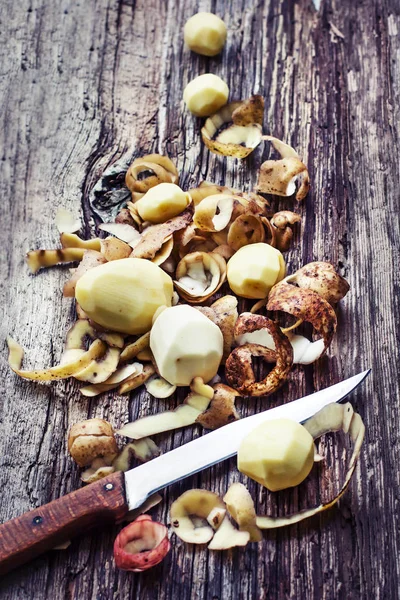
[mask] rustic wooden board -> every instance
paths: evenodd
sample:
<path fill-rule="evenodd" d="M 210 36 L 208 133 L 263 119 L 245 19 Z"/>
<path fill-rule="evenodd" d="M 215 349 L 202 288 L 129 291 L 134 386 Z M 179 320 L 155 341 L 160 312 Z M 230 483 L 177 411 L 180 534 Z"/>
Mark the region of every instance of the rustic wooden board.
<path fill-rule="evenodd" d="M 353 484 L 336 510 L 308 522 L 266 535 L 264 544 L 221 554 L 190 548 L 173 538 L 173 550 L 162 565 L 142 576 L 115 571 L 111 547 L 118 528 L 102 530 L 74 541 L 67 551 L 54 551 L 0 581 L 0 596 L 6 600 L 50 598 L 87 599 L 292 599 L 393 599 L 399 596 L 399 433 L 400 403 L 398 381 L 399 337 L 396 323 L 399 301 L 399 241 L 400 5 L 396 0 L 323 0 L 318 13 L 310 0 L 229 1 L 89 0 L 82 2 L 27 0 L 1 2 L 1 143 L 2 253 L 2 340 L 9 331 L 27 350 L 27 364 L 52 364 L 60 359 L 65 333 L 75 316 L 70 299 L 62 299 L 60 289 L 68 274 L 67 266 L 30 276 L 22 258 L 27 249 L 54 246 L 58 237 L 52 220 L 59 205 L 83 214 L 86 235 L 95 232 L 88 194 L 104 169 L 129 151 L 134 156 L 153 151 L 169 154 L 177 162 L 184 188 L 205 178 L 248 190 L 255 183 L 257 167 L 269 151 L 258 149 L 247 162 L 227 161 L 209 154 L 201 145 L 198 122 L 182 110 L 182 87 L 195 75 L 209 71 L 222 75 L 236 98 L 259 92 L 266 97 L 265 130 L 295 145 L 309 165 L 313 188 L 304 204 L 295 208 L 303 215 L 301 231 L 287 260 L 292 270 L 313 259 L 328 259 L 338 265 L 353 287 L 341 306 L 339 331 L 328 356 L 316 366 L 295 369 L 288 384 L 272 401 L 258 400 L 239 405 L 242 415 L 323 387 L 371 366 L 374 374 L 353 399 L 367 426 L 367 438 Z M 111 394 L 90 400 L 81 398 L 76 385 L 66 381 L 44 387 L 18 380 L 8 371 L 4 341 L 0 368 L 5 388 L 0 403 L 0 518 L 6 520 L 79 487 L 79 472 L 67 454 L 66 437 L 70 424 L 90 416 L 104 416 L 116 426 L 166 404 L 146 396 L 123 398 Z M 282 514 L 327 498 L 345 469 L 342 447 L 331 437 L 321 446 L 328 459 L 319 474 L 296 490 L 272 498 L 251 485 L 259 510 Z M 184 21 L 198 10 L 211 10 L 222 16 L 230 29 L 223 55 L 212 60 L 191 54 L 181 42 Z M 198 484 L 224 493 L 230 481 L 240 479 L 233 463 L 218 466 L 165 492 L 163 506 L 153 513 L 165 521 L 169 503 L 184 489 Z M 164 450 L 191 439 L 198 431 L 184 431 L 160 440 Z"/>

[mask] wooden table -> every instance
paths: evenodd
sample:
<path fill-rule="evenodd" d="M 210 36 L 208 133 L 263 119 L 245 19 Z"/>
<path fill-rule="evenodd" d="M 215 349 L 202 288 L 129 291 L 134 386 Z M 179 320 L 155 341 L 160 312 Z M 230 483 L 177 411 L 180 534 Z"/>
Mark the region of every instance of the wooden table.
<path fill-rule="evenodd" d="M 339 307 L 339 329 L 327 357 L 312 367 L 296 367 L 284 389 L 272 399 L 237 403 L 242 415 L 319 389 L 371 366 L 374 373 L 353 399 L 367 426 L 366 440 L 352 485 L 336 509 L 299 525 L 266 534 L 264 543 L 220 554 L 190 547 L 173 538 L 171 555 L 158 567 L 140 576 L 115 570 L 111 548 L 118 528 L 108 528 L 74 540 L 69 549 L 48 554 L 1 580 L 0 595 L 3 600 L 46 599 L 285 599 L 394 599 L 399 597 L 399 417 L 398 368 L 399 240 L 400 6 L 396 0 L 323 0 L 318 12 L 310 0 L 180 2 L 157 0 L 87 0 L 83 2 L 27 0 L 3 0 L 1 7 L 1 200 L 3 205 L 1 230 L 3 334 L 11 333 L 27 350 L 26 364 L 50 365 L 59 362 L 66 331 L 75 318 L 71 299 L 62 299 L 60 291 L 69 267 L 52 268 L 32 277 L 23 261 L 26 249 L 56 247 L 58 236 L 53 217 L 59 205 L 83 216 L 86 236 L 95 233 L 88 193 L 103 171 L 125 153 L 137 156 L 150 152 L 166 153 L 177 162 L 184 189 L 207 179 L 249 191 L 256 182 L 257 169 L 270 150 L 260 148 L 245 162 L 211 156 L 200 141 L 199 122 L 183 110 L 182 91 L 188 80 L 209 70 L 225 78 L 235 99 L 259 92 L 266 98 L 265 131 L 294 144 L 308 165 L 313 186 L 306 200 L 294 209 L 302 215 L 301 229 L 287 258 L 290 271 L 314 259 L 332 261 L 351 284 L 351 291 Z M 163 408 L 166 402 L 107 394 L 91 400 L 80 397 L 77 384 L 66 381 L 43 387 L 18 379 L 8 370 L 3 342 L 0 456 L 1 520 L 8 519 L 80 487 L 79 473 L 66 448 L 67 431 L 73 422 L 101 415 L 118 427 L 130 419 Z M 282 514 L 326 500 L 337 489 L 345 468 L 342 438 L 329 436 L 321 446 L 327 463 L 301 488 L 272 497 L 250 484 L 259 512 Z M 182 30 L 185 20 L 198 10 L 212 10 L 224 19 L 230 32 L 222 56 L 209 59 L 190 53 L 183 45 Z M 224 494 L 230 481 L 240 478 L 233 463 L 221 465 L 165 491 L 163 505 L 153 513 L 167 523 L 169 503 L 183 490 L 200 485 Z M 156 438 L 165 451 L 199 434 L 191 429 Z M 291 207 L 294 202 L 274 200 L 274 206 Z"/>

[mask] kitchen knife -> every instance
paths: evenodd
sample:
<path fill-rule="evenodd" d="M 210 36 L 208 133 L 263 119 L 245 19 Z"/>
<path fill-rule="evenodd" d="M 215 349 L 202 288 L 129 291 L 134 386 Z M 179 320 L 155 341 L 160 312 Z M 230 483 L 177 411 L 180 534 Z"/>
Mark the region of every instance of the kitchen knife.
<path fill-rule="evenodd" d="M 12 569 L 49 550 L 90 528 L 101 526 L 106 522 L 117 522 L 123 520 L 128 511 L 138 507 L 153 493 L 179 480 L 224 460 L 236 454 L 244 436 L 264 421 L 279 418 L 288 418 L 302 423 L 328 404 L 340 401 L 350 394 L 369 374 L 369 370 L 330 387 L 300 399 L 237 421 L 198 438 L 125 473 L 118 472 L 5 523 L 0 526 L 0 574 L 4 574 Z"/>

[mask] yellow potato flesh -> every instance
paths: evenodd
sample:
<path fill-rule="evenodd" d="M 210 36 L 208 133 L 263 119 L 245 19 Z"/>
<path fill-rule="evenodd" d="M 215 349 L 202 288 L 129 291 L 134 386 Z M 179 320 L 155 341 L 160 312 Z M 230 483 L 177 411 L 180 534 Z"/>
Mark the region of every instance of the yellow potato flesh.
<path fill-rule="evenodd" d="M 85 273 L 77 283 L 76 288 L 76 299 L 89 318 L 107 329 L 130 334 L 140 334 L 150 330 L 154 313 L 162 305 L 171 306 L 173 290 L 173 284 L 171 278 L 156 265 L 145 259 L 128 258 L 113 261 L 102 265 Z"/>
<path fill-rule="evenodd" d="M 211 380 L 216 374 L 222 358 L 223 350 L 223 337 L 219 328 L 199 311 L 188 305 L 179 305 L 163 311 L 156 320 L 152 328 L 150 336 L 150 347 L 153 353 L 160 375 L 173 385 L 184 386 L 189 385 L 195 377 L 201 377 L 205 383 Z"/>
<path fill-rule="evenodd" d="M 313 438 L 303 426 L 289 419 L 281 419 L 264 422 L 243 439 L 238 452 L 238 469 L 243 473 L 256 481 L 271 491 L 277 491 L 298 485 L 307 477 L 313 465 L 314 459 L 314 449 Z"/>
<path fill-rule="evenodd" d="M 187 20 L 184 29 L 184 40 L 187 46 L 193 51 L 206 56 L 215 56 L 221 51 L 225 43 L 227 35 L 227 29 L 225 24 L 216 14 L 204 12 L 199 12 Z"/>
<path fill-rule="evenodd" d="M 216 112 L 227 103 L 229 93 L 229 89 L 226 83 L 219 77 L 213 74 L 208 73 L 199 76 L 189 82 L 184 91 L 183 98 L 188 110 L 197 116 L 203 117 L 211 115 Z"/>
<path fill-rule="evenodd" d="M 162 183 L 149 189 L 144 196 L 135 203 L 135 205 L 141 218 L 152 223 L 162 223 L 183 212 L 190 202 L 190 198 L 188 194 L 182 191 L 180 187 L 172 183 Z"/>
<path fill-rule="evenodd" d="M 233 292 L 239 296 L 246 298 L 257 299 L 265 298 L 273 286 L 284 277 L 285 271 L 285 263 L 282 255 L 278 250 L 267 244 L 262 242 L 244 246 L 237 251 L 228 262 L 227 269 L 227 277 L 229 285 Z"/>

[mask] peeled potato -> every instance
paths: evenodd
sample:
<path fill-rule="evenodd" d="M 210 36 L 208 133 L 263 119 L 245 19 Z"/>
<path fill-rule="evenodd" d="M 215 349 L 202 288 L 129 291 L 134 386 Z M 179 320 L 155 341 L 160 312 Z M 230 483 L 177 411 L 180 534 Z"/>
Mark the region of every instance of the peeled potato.
<path fill-rule="evenodd" d="M 188 193 L 182 191 L 180 187 L 172 183 L 162 183 L 149 189 L 144 196 L 135 203 L 136 208 L 143 221 L 148 221 L 152 223 L 162 223 L 183 212 L 190 203 L 191 199 Z"/>
<path fill-rule="evenodd" d="M 204 382 L 208 382 L 216 375 L 223 354 L 223 337 L 219 328 L 209 319 L 193 307 L 186 305 L 179 305 L 164 310 L 155 321 L 150 334 L 150 347 L 153 353 L 160 375 L 173 385 L 189 385 L 195 377 L 202 377 Z"/>
<path fill-rule="evenodd" d="M 273 286 L 285 276 L 285 263 L 282 255 L 279 251 L 268 244 L 262 242 L 244 246 L 237 251 L 228 262 L 227 269 L 227 277 L 229 285 L 233 292 L 239 296 L 246 298 L 257 299 L 265 298 Z"/>
<path fill-rule="evenodd" d="M 225 23 L 215 14 L 207 12 L 199 12 L 187 20 L 184 29 L 184 40 L 187 46 L 193 51 L 206 56 L 214 56 L 221 52 L 226 40 L 227 34 L 227 29 Z"/>
<path fill-rule="evenodd" d="M 150 330 L 154 313 L 162 305 L 171 306 L 173 291 L 172 279 L 156 265 L 146 259 L 128 258 L 109 262 L 86 272 L 77 283 L 75 293 L 77 301 L 88 316 L 100 325 L 108 329 L 129 334 L 140 334 Z"/>
<path fill-rule="evenodd" d="M 188 83 L 184 91 L 183 98 L 188 110 L 197 116 L 203 117 L 211 115 L 216 112 L 227 103 L 229 93 L 229 89 L 226 83 L 218 76 L 210 73 L 206 73 L 197 77 Z"/>
<path fill-rule="evenodd" d="M 299 485 L 308 475 L 314 463 L 314 449 L 313 438 L 303 426 L 296 422 L 289 419 L 278 419 L 264 422 L 248 434 L 243 440 L 239 448 L 237 462 L 239 471 L 253 479 L 271 491 L 276 491 Z"/>

